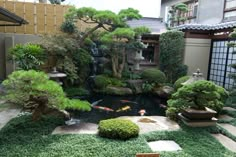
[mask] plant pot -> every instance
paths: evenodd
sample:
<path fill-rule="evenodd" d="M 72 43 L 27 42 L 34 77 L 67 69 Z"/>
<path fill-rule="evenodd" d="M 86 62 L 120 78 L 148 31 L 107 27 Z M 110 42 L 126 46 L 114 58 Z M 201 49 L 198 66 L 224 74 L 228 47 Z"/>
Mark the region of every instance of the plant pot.
<path fill-rule="evenodd" d="M 215 116 L 217 112 L 211 109 L 206 107 L 205 110 L 199 110 L 191 108 L 186 108 L 188 109 L 183 110 L 182 115 L 187 118 L 191 120 L 211 120 L 213 116 L 214 117 Z"/>

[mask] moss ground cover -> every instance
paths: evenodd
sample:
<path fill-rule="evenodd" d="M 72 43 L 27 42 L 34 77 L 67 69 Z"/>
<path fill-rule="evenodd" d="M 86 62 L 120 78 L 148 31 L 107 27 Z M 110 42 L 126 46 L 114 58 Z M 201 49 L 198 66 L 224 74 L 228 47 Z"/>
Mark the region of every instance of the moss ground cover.
<path fill-rule="evenodd" d="M 62 120 L 51 117 L 43 117 L 39 122 L 32 122 L 30 115 L 24 115 L 11 120 L 0 132 L 0 156 L 9 157 L 55 157 L 61 156 L 66 157 L 88 157 L 92 156 L 105 157 L 133 157 L 138 152 L 152 152 L 148 146 L 146 141 L 163 140 L 175 140 L 183 149 L 182 151 L 174 152 L 161 152 L 161 157 L 231 157 L 235 157 L 236 154 L 227 150 L 209 134 L 209 130 L 203 129 L 196 129 L 184 128 L 180 131 L 162 132 L 153 132 L 148 134 L 142 135 L 137 138 L 133 138 L 125 141 L 102 138 L 96 135 L 51 135 L 52 130 L 57 126 L 63 124 Z M 218 131 L 217 128 L 213 128 L 214 131 Z"/>

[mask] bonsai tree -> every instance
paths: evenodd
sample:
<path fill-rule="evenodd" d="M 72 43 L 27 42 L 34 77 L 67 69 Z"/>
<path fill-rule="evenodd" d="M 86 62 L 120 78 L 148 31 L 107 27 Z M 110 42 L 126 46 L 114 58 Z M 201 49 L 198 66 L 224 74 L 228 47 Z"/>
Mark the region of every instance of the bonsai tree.
<path fill-rule="evenodd" d="M 115 30 L 116 28 L 121 27 L 127 27 L 126 21 L 129 20 L 135 19 L 139 19 L 142 17 L 139 13 L 139 11 L 132 8 L 125 9 L 121 10 L 118 14 L 115 14 L 114 12 L 107 10 L 100 11 L 93 8 L 88 7 L 84 7 L 77 9 L 74 7 L 69 9 L 69 12 L 65 15 L 66 21 L 73 21 L 80 20 L 87 24 L 92 24 L 92 28 L 80 34 L 79 39 L 79 45 L 83 46 L 85 39 L 95 31 L 99 29 L 99 28 L 103 28 L 105 30 L 110 32 Z"/>
<path fill-rule="evenodd" d="M 169 20 L 170 20 L 170 23 L 172 27 L 173 27 L 176 22 L 177 24 L 178 25 L 179 25 L 181 21 L 186 21 L 187 19 L 188 18 L 181 16 L 185 13 L 188 12 L 188 8 L 186 4 L 182 3 L 180 3 L 175 5 L 174 5 L 169 12 L 171 16 Z"/>
<path fill-rule="evenodd" d="M 212 82 L 204 80 L 200 80 L 195 82 L 191 84 L 185 85 L 182 87 L 178 89 L 176 93 L 172 94 L 172 98 L 167 102 L 168 104 L 168 108 L 166 112 L 167 116 L 173 119 L 175 119 L 178 112 L 181 112 L 182 110 L 190 107 L 196 109 L 205 109 L 205 107 L 211 108 L 219 113 L 222 109 L 225 102 L 228 96 L 228 92 L 223 88 L 219 86 L 218 86 Z"/>
<path fill-rule="evenodd" d="M 13 72 L 10 76 L 9 74 L 8 79 L 3 81 L 3 85 L 6 89 L 6 94 L 5 98 L 9 101 L 16 104 L 23 106 L 24 108 L 31 109 L 33 112 L 32 116 L 33 120 L 37 120 L 44 114 L 58 114 L 63 115 L 67 118 L 69 118 L 69 114 L 63 109 L 76 109 L 86 111 L 90 111 L 90 105 L 87 101 L 73 100 L 68 99 L 65 95 L 61 86 L 57 83 L 53 81 L 49 80 L 48 76 L 43 72 L 37 72 L 33 70 L 26 71 L 21 70 Z"/>

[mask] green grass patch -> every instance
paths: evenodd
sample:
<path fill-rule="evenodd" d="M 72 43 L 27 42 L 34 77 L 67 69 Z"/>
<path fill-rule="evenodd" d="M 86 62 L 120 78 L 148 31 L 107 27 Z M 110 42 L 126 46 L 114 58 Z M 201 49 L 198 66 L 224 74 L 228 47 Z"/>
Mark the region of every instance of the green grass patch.
<path fill-rule="evenodd" d="M 125 141 L 102 138 L 96 135 L 51 135 L 51 133 L 56 126 L 64 124 L 61 119 L 50 117 L 43 117 L 39 122 L 31 122 L 31 115 L 24 115 L 13 119 L 0 131 L 0 156 L 9 157 L 57 157 L 61 156 L 66 157 L 115 157 L 134 157 L 136 153 L 140 153 L 144 152 L 148 153 L 152 152 L 148 146 L 146 141 L 163 140 L 173 140 L 179 144 L 183 149 L 182 151 L 174 152 L 161 152 L 161 157 L 235 157 L 236 154 L 231 152 L 226 149 L 215 139 L 211 136 L 209 132 L 217 132 L 219 131 L 217 127 L 202 129 L 184 127 L 178 131 L 169 131 L 153 132 L 148 134 L 142 135 L 137 138 L 133 138 Z"/>

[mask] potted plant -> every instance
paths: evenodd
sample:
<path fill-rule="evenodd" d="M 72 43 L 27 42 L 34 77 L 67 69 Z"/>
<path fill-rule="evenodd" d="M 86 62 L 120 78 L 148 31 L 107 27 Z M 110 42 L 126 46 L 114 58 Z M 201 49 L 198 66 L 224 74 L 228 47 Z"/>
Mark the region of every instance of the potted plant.
<path fill-rule="evenodd" d="M 200 119 L 201 120 L 209 120 L 222 110 L 225 101 L 228 96 L 228 92 L 223 88 L 217 85 L 210 81 L 204 80 L 200 80 L 189 84 L 185 85 L 177 90 L 177 92 L 172 95 L 172 97 L 168 102 L 167 116 L 168 116 L 173 119 L 177 119 L 176 118 L 177 113 L 181 112 L 183 116 L 184 116 L 189 119 L 194 120 Z"/>

